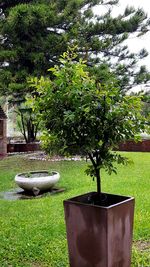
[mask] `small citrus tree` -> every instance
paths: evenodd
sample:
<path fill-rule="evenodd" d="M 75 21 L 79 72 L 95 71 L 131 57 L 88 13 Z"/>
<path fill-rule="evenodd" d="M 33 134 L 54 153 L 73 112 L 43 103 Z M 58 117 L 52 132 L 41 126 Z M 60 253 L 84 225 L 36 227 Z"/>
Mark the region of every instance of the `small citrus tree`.
<path fill-rule="evenodd" d="M 88 168 L 86 172 L 97 179 L 97 192 L 101 194 L 101 168 L 105 168 L 108 173 L 117 172 L 113 162 L 125 164 L 128 159 L 113 151 L 117 144 L 125 140 L 137 138 L 137 134 L 145 130 L 145 121 L 141 114 L 141 98 L 138 96 L 121 95 L 115 79 L 108 83 L 102 84 L 98 83 L 94 78 L 89 76 L 89 74 L 86 70 L 86 64 L 81 59 L 78 63 L 76 60 L 76 54 L 71 50 L 63 55 L 60 59 L 61 65 L 50 69 L 54 76 L 54 80 L 45 79 L 42 76 L 40 80 L 36 79 L 31 80 L 32 86 L 36 87 L 38 95 L 34 103 L 34 108 L 38 114 L 38 118 L 42 123 L 44 132 L 43 141 L 50 152 L 64 154 L 79 153 L 90 158 L 92 164 Z"/>

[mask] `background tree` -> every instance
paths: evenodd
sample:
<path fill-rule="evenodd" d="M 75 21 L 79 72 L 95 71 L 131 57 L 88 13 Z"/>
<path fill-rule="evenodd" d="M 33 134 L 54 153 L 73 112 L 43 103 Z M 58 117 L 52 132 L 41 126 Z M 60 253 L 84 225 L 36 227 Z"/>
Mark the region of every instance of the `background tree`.
<path fill-rule="evenodd" d="M 150 91 L 148 91 L 145 95 L 144 93 L 143 100 L 143 112 L 142 110 L 144 117 L 145 115 L 147 125 L 149 125 L 150 127 Z M 148 133 L 150 134 L 150 129 Z"/>
<path fill-rule="evenodd" d="M 112 72 L 117 76 L 122 90 L 129 89 L 135 83 L 149 80 L 149 75 L 144 68 L 136 72 L 134 68 L 137 61 L 147 55 L 147 51 L 143 50 L 137 54 L 130 53 L 127 46 L 122 43 L 129 38 L 131 34 L 135 33 L 139 36 L 147 32 L 149 25 L 149 21 L 144 11 L 140 9 L 136 10 L 127 7 L 123 14 L 114 18 L 111 14 L 112 8 L 119 2 L 116 0 L 90 0 L 67 0 L 63 1 L 55 0 L 5 0 L 1 0 L 0 7 L 4 10 L 1 14 L 0 29 L 1 29 L 0 56 L 1 63 L 0 78 L 1 82 L 0 87 L 0 94 L 10 95 L 16 97 L 21 95 L 22 97 L 32 89 L 28 87 L 26 80 L 27 76 L 34 76 L 47 75 L 47 69 L 55 64 L 58 64 L 58 59 L 61 53 L 67 50 L 68 44 L 77 43 L 80 57 L 86 58 L 88 66 L 96 68 L 94 70 L 99 80 L 107 79 L 105 70 L 110 67 Z M 99 15 L 94 15 L 92 9 L 95 5 L 106 6 L 107 10 Z"/>
<path fill-rule="evenodd" d="M 59 154 L 76 153 L 87 156 L 91 160 L 91 164 L 86 172 L 97 179 L 97 190 L 100 195 L 101 192 L 101 177 L 100 172 L 102 167 L 110 174 L 117 171 L 113 162 L 125 164 L 127 159 L 111 150 L 122 141 L 137 138 L 138 134 L 146 129 L 145 119 L 141 114 L 141 97 L 128 95 L 124 96 L 120 92 L 115 79 L 102 84 L 98 83 L 94 78 L 90 77 L 89 73 L 85 70 L 86 65 L 81 61 L 74 63 L 76 56 L 72 50 L 63 54 L 60 60 L 60 65 L 50 69 L 55 76 L 54 80 L 44 79 L 43 76 L 40 80 L 36 79 L 31 81 L 32 85 L 37 88 L 38 96 L 34 103 L 35 111 L 38 112 L 38 117 L 44 131 L 44 140 L 50 152 Z"/>
<path fill-rule="evenodd" d="M 34 112 L 33 113 L 32 108 L 28 107 L 28 105 L 24 103 L 20 105 L 15 111 L 16 112 L 18 116 L 17 117 L 17 125 L 24 138 L 25 142 L 28 143 L 35 142 L 37 137 L 37 133 L 39 129 L 39 125 L 37 121 L 36 120 L 36 116 Z"/>

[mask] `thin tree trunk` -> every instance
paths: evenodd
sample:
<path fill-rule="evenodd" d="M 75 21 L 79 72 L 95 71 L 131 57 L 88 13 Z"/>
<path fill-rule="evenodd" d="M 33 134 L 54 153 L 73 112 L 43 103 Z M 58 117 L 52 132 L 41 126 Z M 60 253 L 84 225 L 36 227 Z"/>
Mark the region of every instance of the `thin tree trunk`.
<path fill-rule="evenodd" d="M 35 124 L 35 129 L 34 134 L 35 140 L 36 140 L 38 129 L 39 123 Z"/>
<path fill-rule="evenodd" d="M 97 192 L 100 196 L 101 194 L 101 180 L 100 173 L 100 169 L 97 169 L 96 172 L 97 186 Z"/>
<path fill-rule="evenodd" d="M 27 144 L 27 139 L 26 134 L 24 122 L 24 118 L 22 113 L 20 113 L 21 115 L 21 119 L 23 131 L 23 134 L 26 142 Z"/>
<path fill-rule="evenodd" d="M 97 192 L 100 196 L 101 194 L 101 181 L 100 172 L 100 168 L 98 168 L 99 164 L 98 165 L 99 161 L 99 160 L 97 156 L 96 157 L 96 163 L 92 155 L 91 154 L 90 152 L 89 154 L 88 154 L 91 161 L 95 170 L 96 177 L 97 183 Z"/>

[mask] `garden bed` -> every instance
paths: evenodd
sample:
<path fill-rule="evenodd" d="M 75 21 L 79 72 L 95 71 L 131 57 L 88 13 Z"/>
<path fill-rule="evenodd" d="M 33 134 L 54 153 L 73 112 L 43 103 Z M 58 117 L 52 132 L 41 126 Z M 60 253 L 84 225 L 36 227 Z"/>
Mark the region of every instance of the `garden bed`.
<path fill-rule="evenodd" d="M 117 150 L 122 151 L 127 151 L 142 152 L 150 152 L 150 140 L 142 140 L 142 141 L 135 143 L 137 142 L 132 141 L 128 141 L 124 143 L 122 143 L 119 145 L 119 149 Z"/>
<path fill-rule="evenodd" d="M 40 145 L 40 143 L 26 143 L 28 144 L 24 143 L 11 143 L 13 144 L 9 143 L 11 144 L 7 144 L 7 153 L 14 153 L 19 152 L 17 153 L 24 152 L 28 152 L 37 151 L 41 150 Z"/>
<path fill-rule="evenodd" d="M 143 140 L 137 143 L 133 141 L 128 141 L 124 143 L 119 144 L 119 146 L 117 150 L 121 151 L 125 151 L 142 152 L 150 152 L 150 140 Z M 23 143 L 10 143 L 8 144 L 7 145 L 7 153 L 13 153 L 30 152 L 39 151 L 41 150 L 40 143 L 27 143 L 29 144 Z"/>

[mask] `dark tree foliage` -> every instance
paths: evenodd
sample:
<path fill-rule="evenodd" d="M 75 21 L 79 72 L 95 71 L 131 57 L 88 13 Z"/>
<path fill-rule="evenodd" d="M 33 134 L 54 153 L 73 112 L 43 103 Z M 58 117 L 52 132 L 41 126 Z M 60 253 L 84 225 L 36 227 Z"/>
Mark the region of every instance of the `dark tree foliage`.
<path fill-rule="evenodd" d="M 1 35 L 0 36 L 0 46 L 1 50 L 0 55 L 1 68 L 0 75 L 0 94 L 3 95 L 25 95 L 32 89 L 27 86 L 27 78 L 30 76 L 36 76 L 47 75 L 47 69 L 59 63 L 58 58 L 67 48 L 71 44 L 77 44 L 79 55 L 87 60 L 88 64 L 92 72 L 95 72 L 99 81 L 106 79 L 104 70 L 110 67 L 112 74 L 118 77 L 118 82 L 122 90 L 127 90 L 134 84 L 149 81 L 149 75 L 144 67 L 136 73 L 135 66 L 138 60 L 146 56 L 147 52 L 144 49 L 137 54 L 130 53 L 127 46 L 122 43 L 132 34 L 142 35 L 148 31 L 149 21 L 144 11 L 140 9 L 136 10 L 132 8 L 127 7 L 123 14 L 116 17 L 111 16 L 111 10 L 119 2 L 116 0 L 90 0 L 32 0 L 10 0 L 4 1 L 0 1 L 0 7 L 2 8 L 0 24 Z M 93 14 L 92 8 L 97 5 L 107 8 L 105 13 L 98 15 Z"/>
<path fill-rule="evenodd" d="M 26 143 L 28 143 L 35 142 L 38 130 L 38 124 L 35 119 L 35 114 L 33 113 L 31 108 L 23 107 L 19 107 L 16 111 L 18 115 L 18 119 L 17 123 L 20 130 L 24 138 Z"/>
<path fill-rule="evenodd" d="M 31 0 L 0 0 L 0 8 L 4 10 L 3 11 L 18 4 L 32 2 L 30 1 L 34 2 Z"/>
<path fill-rule="evenodd" d="M 143 114 L 146 118 L 146 122 L 150 127 L 150 90 L 149 90 L 144 94 L 143 99 L 143 103 L 144 105 L 143 110 Z"/>

